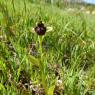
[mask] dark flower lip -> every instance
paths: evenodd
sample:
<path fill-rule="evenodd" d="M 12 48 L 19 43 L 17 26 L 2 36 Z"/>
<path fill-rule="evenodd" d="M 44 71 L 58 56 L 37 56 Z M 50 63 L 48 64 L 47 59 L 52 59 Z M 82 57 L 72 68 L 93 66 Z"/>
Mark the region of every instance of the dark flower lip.
<path fill-rule="evenodd" d="M 45 35 L 47 29 L 46 28 L 42 22 L 43 21 L 40 21 L 35 28 L 35 32 L 39 35 L 41 35 L 39 36 Z"/>

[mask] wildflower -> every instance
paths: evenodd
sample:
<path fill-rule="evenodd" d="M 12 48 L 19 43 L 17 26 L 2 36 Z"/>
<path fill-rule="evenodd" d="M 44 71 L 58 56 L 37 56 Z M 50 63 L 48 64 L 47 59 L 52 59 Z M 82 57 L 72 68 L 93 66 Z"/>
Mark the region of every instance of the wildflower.
<path fill-rule="evenodd" d="M 32 33 L 35 34 L 36 33 L 41 36 L 41 35 L 45 35 L 46 32 L 51 32 L 53 29 L 53 27 L 48 26 L 50 27 L 47 26 L 46 28 L 44 25 L 41 20 L 34 29 L 32 26 Z M 30 30 L 31 30 L 31 29 L 30 28 Z"/>
<path fill-rule="evenodd" d="M 54 95 L 64 95 L 64 87 L 62 81 L 63 80 L 57 80 L 54 90 L 53 94 L 54 92 Z"/>
<path fill-rule="evenodd" d="M 46 28 L 42 22 L 43 21 L 40 21 L 35 28 L 35 32 L 39 35 L 41 35 L 39 36 L 45 35 L 47 29 Z"/>
<path fill-rule="evenodd" d="M 55 85 L 60 86 L 62 85 L 62 80 L 57 80 L 57 84 Z"/>

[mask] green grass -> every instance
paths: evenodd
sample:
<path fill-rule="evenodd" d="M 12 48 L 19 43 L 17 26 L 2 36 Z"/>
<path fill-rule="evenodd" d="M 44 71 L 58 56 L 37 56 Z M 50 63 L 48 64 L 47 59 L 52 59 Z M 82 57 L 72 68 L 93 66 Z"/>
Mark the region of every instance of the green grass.
<path fill-rule="evenodd" d="M 60 9 L 54 6 L 53 6 L 46 4 L 39 3 L 39 4 L 32 3 L 27 0 L 14 0 L 1 0 L 0 3 L 0 95 L 32 95 L 32 90 L 34 89 L 30 89 L 30 85 L 29 82 L 32 81 L 32 86 L 37 86 L 35 85 L 41 84 L 45 91 L 49 95 L 53 95 L 54 90 L 56 86 L 58 78 L 59 75 L 60 77 L 59 81 L 60 80 L 62 80 L 62 84 L 56 89 L 60 91 L 65 93 L 59 95 L 95 95 L 95 19 L 95 15 L 87 14 L 84 13 L 77 9 L 73 12 L 69 12 L 64 9 Z M 47 32 L 44 37 L 42 45 L 42 53 L 39 48 L 39 43 L 38 35 L 33 33 L 32 29 L 36 24 L 39 20 L 40 17 L 47 27 L 49 26 L 54 28 L 51 32 Z M 25 88 L 25 83 L 28 84 L 28 88 Z M 59 72 L 57 77 L 56 72 Z"/>

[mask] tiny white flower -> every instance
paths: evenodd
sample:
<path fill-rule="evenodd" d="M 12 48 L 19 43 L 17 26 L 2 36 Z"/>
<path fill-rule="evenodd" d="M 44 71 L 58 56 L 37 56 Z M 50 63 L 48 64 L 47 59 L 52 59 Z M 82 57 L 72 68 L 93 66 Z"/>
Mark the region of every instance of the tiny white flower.
<path fill-rule="evenodd" d="M 60 86 L 62 85 L 62 80 L 57 80 L 57 84 L 55 85 Z"/>

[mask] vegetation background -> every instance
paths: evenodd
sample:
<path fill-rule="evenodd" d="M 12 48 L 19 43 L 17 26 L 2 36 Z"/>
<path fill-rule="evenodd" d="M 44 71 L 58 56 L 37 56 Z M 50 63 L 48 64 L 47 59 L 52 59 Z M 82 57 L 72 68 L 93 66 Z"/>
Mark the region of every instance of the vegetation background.
<path fill-rule="evenodd" d="M 0 95 L 95 95 L 95 5 L 87 4 L 84 2 L 80 2 L 80 0 L 73 1 L 75 2 L 70 2 L 66 0 L 11 0 L 0 0 Z M 43 39 L 41 44 L 39 44 L 41 40 L 37 34 L 33 32 L 33 28 L 35 27 L 37 22 L 39 22 L 39 20 L 42 20 L 47 28 L 49 27 L 53 28 L 52 31 L 46 33 Z"/>

